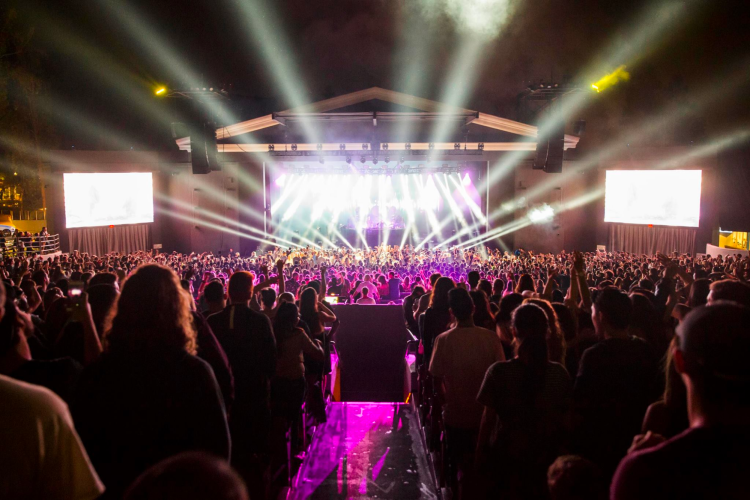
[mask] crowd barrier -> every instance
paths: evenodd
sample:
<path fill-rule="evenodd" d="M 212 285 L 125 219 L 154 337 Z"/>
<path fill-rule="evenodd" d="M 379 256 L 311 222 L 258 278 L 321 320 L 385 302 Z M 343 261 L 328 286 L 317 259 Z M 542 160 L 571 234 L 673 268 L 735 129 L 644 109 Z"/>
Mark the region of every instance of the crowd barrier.
<path fill-rule="evenodd" d="M 3 257 L 8 257 L 42 255 L 47 255 L 56 253 L 60 251 L 60 244 L 59 235 L 55 235 L 22 237 L 8 236 L 0 236 L 0 248 L 2 248 Z"/>

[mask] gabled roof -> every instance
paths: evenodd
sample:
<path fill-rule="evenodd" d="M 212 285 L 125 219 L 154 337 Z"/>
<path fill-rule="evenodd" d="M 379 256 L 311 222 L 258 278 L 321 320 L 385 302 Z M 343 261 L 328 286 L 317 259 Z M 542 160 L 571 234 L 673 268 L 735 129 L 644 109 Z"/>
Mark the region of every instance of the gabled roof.
<path fill-rule="evenodd" d="M 415 109 L 425 113 L 470 114 L 474 116 L 467 122 L 505 132 L 528 137 L 537 137 L 537 127 L 492 115 L 462 108 L 443 103 L 377 87 L 373 87 L 340 96 L 297 107 L 276 113 L 270 114 L 217 129 L 217 139 L 221 140 L 230 137 L 253 132 L 281 124 L 284 115 L 304 113 L 324 113 L 373 100 L 379 100 Z M 565 135 L 565 149 L 576 147 L 580 138 L 570 135 Z M 190 150 L 190 141 L 188 136 L 176 140 L 179 147 L 184 150 Z"/>

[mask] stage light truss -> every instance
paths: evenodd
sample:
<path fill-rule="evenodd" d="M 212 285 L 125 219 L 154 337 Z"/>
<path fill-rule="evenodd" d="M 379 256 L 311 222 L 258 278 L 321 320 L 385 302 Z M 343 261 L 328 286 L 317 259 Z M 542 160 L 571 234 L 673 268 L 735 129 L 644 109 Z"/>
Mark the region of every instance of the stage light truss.
<path fill-rule="evenodd" d="M 362 152 L 375 157 L 388 155 L 390 157 L 410 156 L 415 157 L 440 156 L 481 156 L 484 152 L 482 143 L 481 148 L 473 149 L 406 149 L 402 150 L 384 149 L 379 150 L 364 148 L 355 151 Z M 291 144 L 288 150 L 278 150 L 278 148 L 273 148 L 269 146 L 268 151 L 270 156 L 281 157 L 320 157 L 321 155 L 325 157 L 340 157 L 351 156 L 353 151 L 345 149 L 333 150 L 317 149 L 313 151 L 302 150 Z"/>
<path fill-rule="evenodd" d="M 392 161 L 387 163 L 374 161 L 370 161 L 363 157 L 354 162 L 348 156 L 346 162 L 340 161 L 326 163 L 319 160 L 315 163 L 289 163 L 276 165 L 276 170 L 289 174 L 298 174 L 349 175 L 353 174 L 366 175 L 392 175 L 415 174 L 433 174 L 437 173 L 448 174 L 458 174 L 475 173 L 479 179 L 482 173 L 480 168 L 475 165 L 456 162 L 444 163 L 435 162 L 422 164 L 410 162 L 405 164 Z"/>

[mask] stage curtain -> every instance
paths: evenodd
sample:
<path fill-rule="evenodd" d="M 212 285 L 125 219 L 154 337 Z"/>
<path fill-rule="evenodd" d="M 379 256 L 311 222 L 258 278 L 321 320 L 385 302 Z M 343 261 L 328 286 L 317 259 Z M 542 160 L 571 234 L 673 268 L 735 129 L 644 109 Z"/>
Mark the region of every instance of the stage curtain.
<path fill-rule="evenodd" d="M 111 227 L 72 228 L 68 230 L 70 247 L 71 251 L 76 250 L 95 255 L 101 255 L 111 252 L 127 253 L 142 250 L 149 250 L 151 246 L 151 224 L 135 224 L 133 225 L 118 225 Z"/>
<path fill-rule="evenodd" d="M 649 227 L 645 225 L 617 224 L 610 224 L 608 250 L 651 255 L 657 252 L 666 253 L 676 252 L 694 254 L 695 248 L 696 229 L 692 228 L 657 226 Z"/>

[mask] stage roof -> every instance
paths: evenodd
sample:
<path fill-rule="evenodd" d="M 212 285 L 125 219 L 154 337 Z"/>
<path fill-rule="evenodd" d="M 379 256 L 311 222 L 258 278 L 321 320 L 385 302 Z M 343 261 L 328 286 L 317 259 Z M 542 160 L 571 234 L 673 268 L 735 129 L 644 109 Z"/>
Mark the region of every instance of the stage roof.
<path fill-rule="evenodd" d="M 276 151 L 287 150 L 292 143 L 301 151 L 327 151 L 340 150 L 342 145 L 349 151 L 360 151 L 373 142 L 390 144 L 392 149 L 401 149 L 408 141 L 412 149 L 453 150 L 457 142 L 465 149 L 482 149 L 486 151 L 501 151 L 534 150 L 536 146 L 537 127 L 492 115 L 377 87 L 367 89 L 259 117 L 216 129 L 220 152 L 268 152 L 271 145 Z M 448 131 L 442 142 L 430 145 L 430 139 L 441 122 L 446 122 L 442 129 Z M 565 135 L 565 149 L 575 148 L 579 140 L 577 136 Z M 181 150 L 190 151 L 189 136 L 175 140 Z M 311 130 L 315 135 L 313 142 L 310 136 Z"/>

